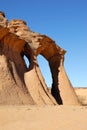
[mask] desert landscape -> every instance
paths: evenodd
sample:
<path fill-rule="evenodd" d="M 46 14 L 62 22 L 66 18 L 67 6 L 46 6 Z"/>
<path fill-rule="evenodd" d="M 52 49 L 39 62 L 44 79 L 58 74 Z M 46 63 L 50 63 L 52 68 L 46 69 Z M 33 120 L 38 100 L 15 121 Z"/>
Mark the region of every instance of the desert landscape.
<path fill-rule="evenodd" d="M 66 51 L 57 45 L 54 40 L 45 35 L 31 31 L 27 25 L 25 21 L 19 19 L 15 19 L 8 21 L 4 13 L 0 10 L 0 130 L 59 130 L 87 130 L 87 88 L 81 87 L 73 87 L 66 73 L 64 66 L 64 56 Z M 42 74 L 40 70 L 37 58 L 38 55 L 42 55 L 48 62 L 52 77 L 52 87 L 49 89 L 46 84 Z M 26 57 L 31 65 L 27 66 L 24 57 Z"/>

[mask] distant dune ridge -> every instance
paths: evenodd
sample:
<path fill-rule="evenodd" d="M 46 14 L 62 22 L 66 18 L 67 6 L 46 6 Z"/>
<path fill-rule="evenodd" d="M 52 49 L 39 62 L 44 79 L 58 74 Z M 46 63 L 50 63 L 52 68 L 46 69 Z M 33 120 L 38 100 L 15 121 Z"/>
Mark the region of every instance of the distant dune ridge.
<path fill-rule="evenodd" d="M 82 105 L 87 106 L 87 87 L 79 87 L 75 88 L 76 96 L 77 94 L 78 98 Z"/>
<path fill-rule="evenodd" d="M 66 51 L 59 47 L 52 39 L 45 35 L 42 35 L 38 33 L 31 31 L 29 27 L 27 26 L 26 22 L 22 20 L 18 20 L 14 19 L 9 22 L 6 18 L 4 13 L 0 11 L 0 104 L 8 104 L 6 105 L 12 104 L 10 105 L 19 104 L 30 104 L 35 105 L 33 104 L 42 105 L 46 105 L 44 104 L 51 105 L 80 105 L 80 103 L 67 75 L 64 68 L 64 55 Z M 41 73 L 37 59 L 38 55 L 41 55 L 48 61 L 52 76 L 53 81 L 52 85 L 51 94 L 48 90 L 47 86 L 43 77 Z M 30 64 L 27 68 L 24 58 L 24 56 L 26 56 Z M 44 70 L 45 72 L 45 67 Z"/>

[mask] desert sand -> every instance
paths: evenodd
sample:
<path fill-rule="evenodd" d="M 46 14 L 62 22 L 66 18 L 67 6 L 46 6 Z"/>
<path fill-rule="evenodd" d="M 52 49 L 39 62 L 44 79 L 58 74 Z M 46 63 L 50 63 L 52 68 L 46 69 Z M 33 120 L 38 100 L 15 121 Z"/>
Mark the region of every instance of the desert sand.
<path fill-rule="evenodd" d="M 41 106 L 31 105 L 29 106 L 0 106 L 0 130 L 86 130 L 87 128 L 87 106 L 67 106 L 63 105 L 55 106 L 51 105 Z"/>
<path fill-rule="evenodd" d="M 75 88 L 75 91 L 78 97 L 78 98 L 83 105 L 87 105 L 87 87 L 78 87 L 80 88 Z"/>

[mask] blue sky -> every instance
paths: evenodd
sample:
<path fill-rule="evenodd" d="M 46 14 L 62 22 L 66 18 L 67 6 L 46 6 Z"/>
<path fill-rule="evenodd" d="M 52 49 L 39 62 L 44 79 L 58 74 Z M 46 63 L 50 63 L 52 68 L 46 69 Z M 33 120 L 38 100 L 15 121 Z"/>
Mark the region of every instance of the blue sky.
<path fill-rule="evenodd" d="M 78 87 L 87 87 L 87 50 L 86 52 L 87 48 L 87 0 L 0 0 L 0 10 L 5 12 L 6 16 L 9 19 L 7 20 L 16 19 L 22 19 L 26 21 L 31 30 L 38 32 L 42 34 L 45 34 L 53 39 L 58 45 L 66 50 L 67 50 L 67 52 L 65 56 L 65 61 L 64 63 L 65 69 L 70 80 L 73 86 Z M 48 63 L 40 57 L 38 60 L 39 62 L 40 67 L 42 67 L 43 74 L 48 85 L 49 86 L 52 81 L 49 73 L 50 69 L 49 71 L 46 70 L 50 67 L 46 64 Z"/>

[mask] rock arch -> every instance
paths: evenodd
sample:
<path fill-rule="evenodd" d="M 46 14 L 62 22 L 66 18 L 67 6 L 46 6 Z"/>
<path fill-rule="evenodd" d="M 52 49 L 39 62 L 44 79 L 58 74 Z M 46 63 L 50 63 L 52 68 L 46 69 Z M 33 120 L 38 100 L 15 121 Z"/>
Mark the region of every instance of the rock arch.
<path fill-rule="evenodd" d="M 48 104 L 52 105 L 61 104 L 69 104 L 79 105 L 79 102 L 72 86 L 65 71 L 63 63 L 64 61 L 64 54 L 67 52 L 61 48 L 50 38 L 45 35 L 42 35 L 38 33 L 33 32 L 27 27 L 26 22 L 25 22 L 21 20 L 13 20 L 7 23 L 4 13 L 0 13 L 0 17 L 2 17 L 2 20 L 0 24 L 0 75 L 0 104 Z M 51 94 L 49 91 L 41 73 L 40 69 L 38 65 L 37 58 L 38 55 L 42 55 L 48 62 L 51 70 L 53 81 L 52 85 Z M 28 69 L 26 66 L 23 57 L 25 55 L 26 55 L 30 63 L 30 65 Z M 3 82 L 3 78 L 7 82 L 5 83 Z M 4 98 L 6 94 L 7 98 Z"/>
<path fill-rule="evenodd" d="M 25 85 L 24 76 L 25 71 L 26 73 L 26 68 L 24 64 L 23 60 L 21 56 L 21 52 L 24 47 L 24 46 L 26 43 L 26 42 L 20 39 L 15 35 L 10 33 L 8 29 L 6 28 L 0 27 L 0 104 L 34 104 L 34 102 L 32 98 Z M 17 47 L 19 46 L 20 43 L 21 45 L 21 47 Z"/>

